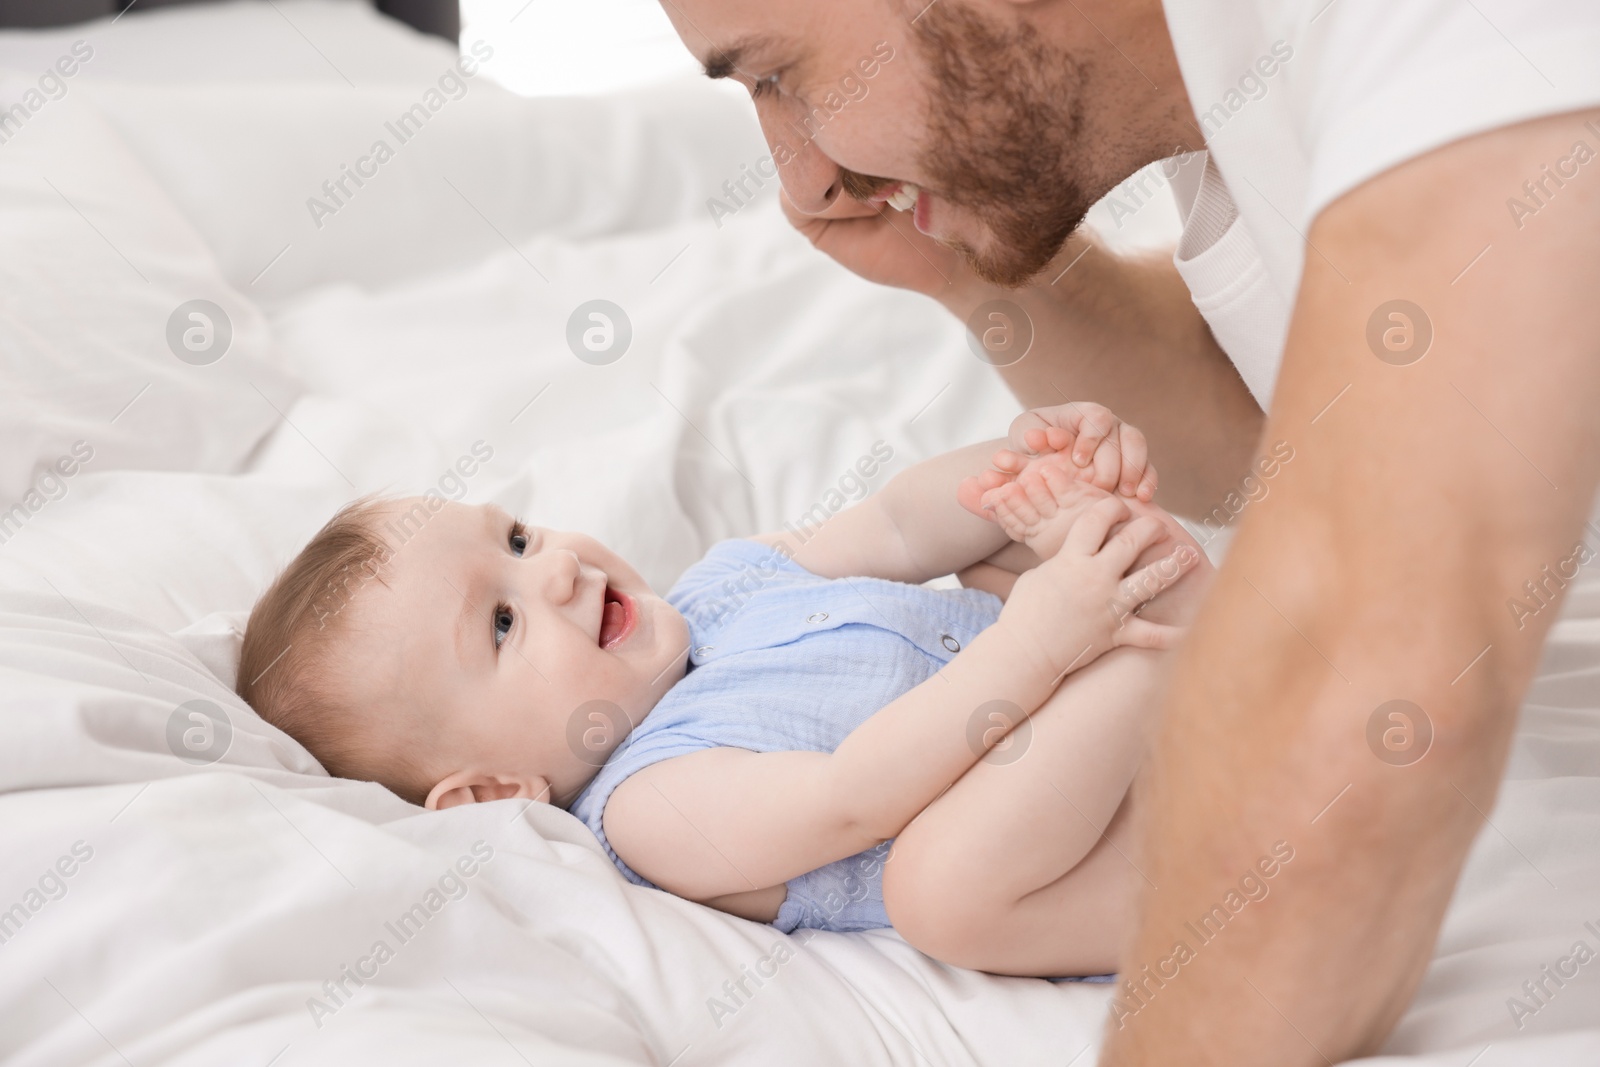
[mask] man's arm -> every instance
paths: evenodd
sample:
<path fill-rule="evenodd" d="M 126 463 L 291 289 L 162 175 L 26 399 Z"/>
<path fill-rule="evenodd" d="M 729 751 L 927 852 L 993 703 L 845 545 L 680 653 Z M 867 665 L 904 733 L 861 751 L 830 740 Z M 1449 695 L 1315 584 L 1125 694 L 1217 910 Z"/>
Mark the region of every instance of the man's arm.
<path fill-rule="evenodd" d="M 1012 292 L 975 284 L 947 287 L 936 298 L 965 323 L 985 300 L 1007 300 L 1025 310 L 1036 338 L 1028 356 L 998 371 L 1024 408 L 1051 407 L 1070 401 L 1095 401 L 1146 433 L 1151 463 L 1161 472 L 1162 505 L 1176 514 L 1198 517 L 1213 509 L 1244 475 L 1265 417 L 1199 313 L 1168 252 L 1121 256 L 1080 230 L 1034 286 Z"/>
<path fill-rule="evenodd" d="M 1408 162 L 1347 194 L 1317 217 L 1266 439 L 1290 441 L 1297 452 L 1267 499 L 1252 506 L 1178 661 L 1153 759 L 1137 789 L 1145 896 L 1114 1003 L 1102 1064 L 1318 1065 L 1377 1050 L 1407 1005 L 1423 974 L 1466 853 L 1494 802 L 1521 701 L 1556 609 L 1515 612 L 1527 583 L 1574 554 L 1600 473 L 1594 415 L 1600 404 L 1600 175 L 1579 174 L 1518 229 L 1504 205 L 1542 165 L 1567 156 L 1600 111 L 1549 118 L 1476 136 Z M 1421 308 L 1391 320 L 1383 307 L 1398 299 Z M 1270 890 L 1245 902 L 1238 889 L 1246 877 Z M 1258 867 L 1279 841 L 1293 859 Z M 1433 337 L 1422 355 L 1423 316 Z"/>
<path fill-rule="evenodd" d="M 904 213 L 863 205 L 843 196 L 823 215 L 802 215 L 784 198 L 786 216 L 816 247 L 869 280 L 911 289 L 936 299 L 964 323 L 987 300 L 1005 300 L 1022 308 L 1030 318 L 1035 339 L 1027 356 L 999 372 L 1025 408 L 1052 407 L 1068 401 L 1096 400 L 1146 433 L 1151 461 L 1161 472 L 1163 504 L 1177 515 L 1200 516 L 1216 506 L 1245 473 L 1264 417 L 1195 306 L 1168 254 L 1118 255 L 1080 231 L 1033 286 L 1011 291 L 984 283 L 964 267 L 954 253 L 917 231 Z"/>

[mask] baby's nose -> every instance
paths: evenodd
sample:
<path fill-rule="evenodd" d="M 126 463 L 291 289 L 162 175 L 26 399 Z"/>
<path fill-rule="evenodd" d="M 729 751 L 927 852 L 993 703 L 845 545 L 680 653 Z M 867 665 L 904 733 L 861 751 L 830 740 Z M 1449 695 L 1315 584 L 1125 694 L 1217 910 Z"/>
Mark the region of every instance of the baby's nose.
<path fill-rule="evenodd" d="M 579 583 L 584 565 L 572 549 L 558 548 L 539 553 L 537 558 L 541 565 L 541 574 L 550 597 L 559 603 L 571 598 Z"/>

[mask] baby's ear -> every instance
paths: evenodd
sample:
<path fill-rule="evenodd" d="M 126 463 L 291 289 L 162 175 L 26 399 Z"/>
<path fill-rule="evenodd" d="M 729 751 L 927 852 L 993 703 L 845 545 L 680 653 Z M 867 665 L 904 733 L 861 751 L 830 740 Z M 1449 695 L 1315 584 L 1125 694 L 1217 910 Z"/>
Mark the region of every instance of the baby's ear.
<path fill-rule="evenodd" d="M 475 772 L 455 772 L 438 783 L 429 793 L 424 805 L 431 810 L 440 810 L 463 804 L 485 802 L 517 797 L 550 802 L 550 788 L 544 777 L 514 778 L 504 777 Z"/>

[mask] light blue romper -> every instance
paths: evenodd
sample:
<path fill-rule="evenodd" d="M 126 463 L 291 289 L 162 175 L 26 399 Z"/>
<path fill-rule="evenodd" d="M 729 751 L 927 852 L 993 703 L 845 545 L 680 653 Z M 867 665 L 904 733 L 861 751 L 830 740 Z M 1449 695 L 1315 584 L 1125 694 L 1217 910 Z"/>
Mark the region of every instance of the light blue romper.
<path fill-rule="evenodd" d="M 720 541 L 682 576 L 665 598 L 688 620 L 691 652 L 686 676 L 666 694 L 569 807 L 594 832 L 623 875 L 636 884 L 654 887 L 618 857 L 606 840 L 601 817 L 610 794 L 630 775 L 659 761 L 708 748 L 731 747 L 757 751 L 833 751 L 860 723 L 934 674 L 998 617 L 1002 602 L 992 594 L 974 589 L 942 590 L 875 578 L 826 579 L 811 573 L 770 547 L 748 539 Z M 773 925 L 783 933 L 802 928 L 853 931 L 890 927 L 882 899 L 882 864 L 891 843 L 887 843 L 794 878 Z"/>

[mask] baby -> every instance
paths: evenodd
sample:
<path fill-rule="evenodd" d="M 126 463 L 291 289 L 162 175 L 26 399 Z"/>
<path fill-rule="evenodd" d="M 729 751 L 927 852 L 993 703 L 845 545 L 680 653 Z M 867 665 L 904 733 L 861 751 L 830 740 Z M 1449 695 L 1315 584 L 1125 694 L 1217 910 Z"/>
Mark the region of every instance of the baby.
<path fill-rule="evenodd" d="M 334 775 L 374 781 L 429 809 L 512 798 L 561 804 L 591 828 L 625 877 L 782 930 L 894 928 L 914 946 L 948 963 L 1021 976 L 1095 975 L 1113 969 L 1139 880 L 1129 861 L 1128 794 L 1160 676 L 1157 650 L 1170 648 L 1200 595 L 1209 564 L 1182 526 L 1150 502 L 1155 479 L 1132 427 L 1075 436 L 1025 414 L 1011 436 L 942 455 L 900 473 L 879 492 L 812 529 L 720 541 L 661 598 L 628 563 L 588 536 L 525 525 L 499 510 L 418 498 L 356 502 L 331 519 L 253 608 L 244 640 L 238 692 L 265 718 L 297 738 Z M 921 583 L 955 572 L 967 588 L 939 590 Z M 1068 450 L 1088 444 L 1093 462 L 1074 461 Z"/>

